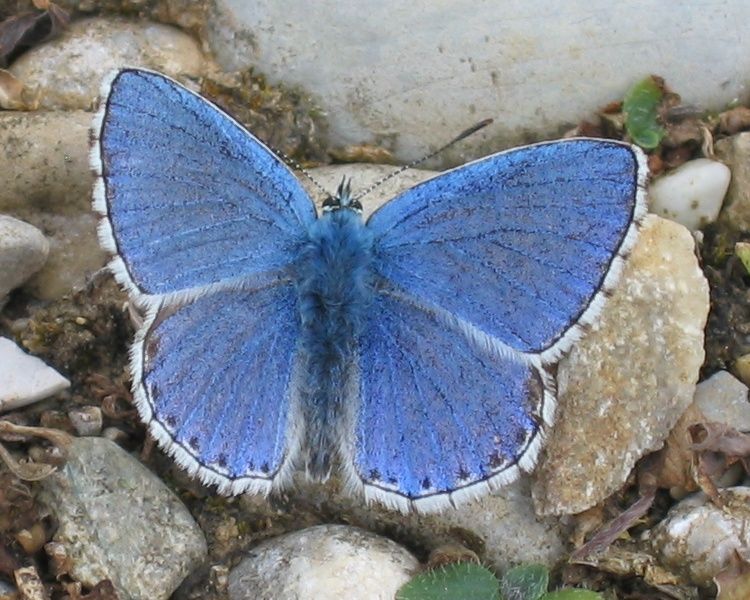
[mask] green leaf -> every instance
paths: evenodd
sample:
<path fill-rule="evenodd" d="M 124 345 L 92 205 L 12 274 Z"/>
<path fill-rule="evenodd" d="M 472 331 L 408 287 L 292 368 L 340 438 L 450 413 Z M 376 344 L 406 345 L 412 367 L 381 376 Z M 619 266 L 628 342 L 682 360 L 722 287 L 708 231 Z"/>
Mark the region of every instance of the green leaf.
<path fill-rule="evenodd" d="M 500 587 L 503 600 L 538 600 L 546 593 L 549 580 L 549 570 L 543 565 L 533 565 L 524 565 L 511 569 L 505 573 L 501 579 Z"/>
<path fill-rule="evenodd" d="M 599 593 L 584 589 L 568 588 L 544 594 L 540 600 L 603 600 L 603 597 Z"/>
<path fill-rule="evenodd" d="M 492 572 L 482 566 L 475 563 L 457 563 L 420 574 L 415 577 L 399 589 L 396 595 L 396 600 L 454 600 L 458 599 L 475 600 L 500 600 L 498 581 Z"/>
<path fill-rule="evenodd" d="M 661 103 L 663 95 L 662 89 L 651 76 L 632 86 L 623 100 L 623 111 L 625 115 L 627 132 L 636 144 L 646 149 L 652 149 L 658 146 L 665 134 L 664 130 L 657 121 L 658 109 Z"/>

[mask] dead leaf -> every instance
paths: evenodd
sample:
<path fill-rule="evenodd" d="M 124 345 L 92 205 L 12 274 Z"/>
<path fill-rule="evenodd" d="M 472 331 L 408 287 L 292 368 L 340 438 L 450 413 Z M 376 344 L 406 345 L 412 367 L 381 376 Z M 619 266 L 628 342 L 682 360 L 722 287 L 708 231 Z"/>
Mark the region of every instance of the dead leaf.
<path fill-rule="evenodd" d="M 735 551 L 731 557 L 729 565 L 722 571 L 713 578 L 718 590 L 717 600 L 747 600 L 750 596 L 750 563 Z"/>
<path fill-rule="evenodd" d="M 44 479 L 54 473 L 56 469 L 54 466 L 30 462 L 18 461 L 12 455 L 1 443 L 0 445 L 0 459 L 11 472 L 19 479 L 23 481 L 38 481 Z"/>
<path fill-rule="evenodd" d="M 0 109 L 13 110 L 24 110 L 26 107 L 22 98 L 22 94 L 24 89 L 24 84 L 9 72 L 0 68 Z"/>
<path fill-rule="evenodd" d="M 0 67 L 6 67 L 25 51 L 59 35 L 69 25 L 69 16 L 67 12 L 50 1 L 46 9 L 39 13 L 28 13 L 12 16 L 0 23 Z"/>
<path fill-rule="evenodd" d="M 0 422 L 0 434 L 22 435 L 36 437 L 42 437 L 64 450 L 67 450 L 72 442 L 73 437 L 64 432 L 50 428 L 19 425 L 3 418 Z"/>
<path fill-rule="evenodd" d="M 694 451 L 692 445 L 693 440 L 689 432 L 690 427 L 705 420 L 703 414 L 695 404 L 691 404 L 685 411 L 670 432 L 663 449 L 659 453 L 661 461 L 650 464 L 655 485 L 659 488 L 670 490 L 670 494 L 675 498 L 682 498 L 688 493 L 699 489 L 693 477 L 693 469 Z M 646 474 L 639 471 L 639 478 L 643 478 Z"/>
<path fill-rule="evenodd" d="M 599 554 L 605 550 L 623 533 L 635 524 L 641 517 L 647 513 L 653 503 L 655 496 L 655 490 L 646 493 L 628 508 L 598 531 L 589 541 L 574 552 L 571 557 L 571 561 L 577 562 L 590 556 Z"/>
<path fill-rule="evenodd" d="M 750 434 L 743 433 L 725 424 L 710 422 L 694 424 L 689 430 L 692 437 L 692 449 L 696 451 L 706 451 L 721 452 L 731 457 L 740 458 L 750 456 Z"/>

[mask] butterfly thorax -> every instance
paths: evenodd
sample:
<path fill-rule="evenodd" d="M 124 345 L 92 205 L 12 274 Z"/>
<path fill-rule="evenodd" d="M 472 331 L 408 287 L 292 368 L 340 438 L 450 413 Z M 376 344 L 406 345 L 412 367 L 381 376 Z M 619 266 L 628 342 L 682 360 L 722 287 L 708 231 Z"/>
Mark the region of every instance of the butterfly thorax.
<path fill-rule="evenodd" d="M 362 328 L 372 294 L 371 257 L 372 239 L 358 212 L 348 207 L 338 207 L 327 211 L 310 227 L 308 240 L 298 264 L 298 287 L 301 330 L 301 356 L 306 380 L 303 385 L 301 406 L 306 407 L 305 422 L 307 430 L 307 472 L 313 479 L 326 479 L 331 467 L 331 458 L 335 451 L 336 424 L 341 422 L 342 406 L 346 383 L 349 379 L 346 372 L 353 364 L 354 344 Z"/>

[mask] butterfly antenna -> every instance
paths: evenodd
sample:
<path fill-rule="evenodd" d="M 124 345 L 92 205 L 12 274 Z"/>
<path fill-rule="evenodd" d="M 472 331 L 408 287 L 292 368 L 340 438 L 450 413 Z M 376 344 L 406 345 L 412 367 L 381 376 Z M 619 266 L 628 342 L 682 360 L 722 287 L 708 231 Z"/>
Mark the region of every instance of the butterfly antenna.
<path fill-rule="evenodd" d="M 267 146 L 289 166 L 303 175 L 320 191 L 327 197 L 331 195 L 329 191 L 324 188 L 311 174 L 308 170 L 303 167 L 299 162 L 284 153 L 277 148 L 271 146 Z"/>
<path fill-rule="evenodd" d="M 359 200 L 387 181 L 399 175 L 405 171 L 418 165 L 434 157 L 458 142 L 472 135 L 492 123 L 493 119 L 489 118 L 483 120 L 462 132 L 457 136 L 436 150 L 417 160 L 410 162 L 376 181 L 371 185 L 355 197 L 354 200 Z"/>

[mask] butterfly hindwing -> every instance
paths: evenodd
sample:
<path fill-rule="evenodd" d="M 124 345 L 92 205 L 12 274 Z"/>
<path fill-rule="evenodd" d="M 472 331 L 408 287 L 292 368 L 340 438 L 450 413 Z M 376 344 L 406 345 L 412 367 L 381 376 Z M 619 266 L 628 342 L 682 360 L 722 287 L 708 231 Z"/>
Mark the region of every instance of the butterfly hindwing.
<path fill-rule="evenodd" d="M 94 128 L 91 161 L 98 178 L 95 190 L 95 207 L 101 216 L 100 237 L 106 248 L 116 255 L 113 268 L 120 281 L 136 294 L 165 294 L 284 268 L 294 257 L 308 225 L 316 218 L 313 204 L 289 169 L 242 126 L 209 102 L 163 75 L 145 70 L 127 69 L 117 72 L 108 84 L 98 123 Z"/>
<path fill-rule="evenodd" d="M 645 212 L 645 159 L 640 150 L 629 145 L 605 140 L 573 139 L 524 147 L 493 155 L 438 176 L 411 188 L 377 210 L 367 223 L 375 238 L 375 269 L 388 281 L 426 304 L 439 307 L 502 344 L 524 353 L 541 354 L 545 363 L 554 361 L 570 346 L 580 325 L 591 321 L 601 304 L 600 294 L 615 278 L 622 258 L 634 241 L 638 221 Z"/>
<path fill-rule="evenodd" d="M 516 355 L 499 353 L 496 348 L 473 341 L 442 318 L 412 299 L 396 293 L 379 293 L 374 300 L 361 341 L 358 365 L 358 399 L 352 399 L 349 418 L 350 432 L 342 455 L 351 457 L 344 465 L 351 487 L 364 488 L 365 496 L 402 509 L 435 510 L 482 494 L 517 478 L 520 469 L 531 469 L 542 442 L 542 425 L 549 424 L 554 408 L 554 390 L 550 379 L 538 365 L 519 360 Z"/>
<path fill-rule="evenodd" d="M 280 485 L 287 476 L 302 435 L 299 422 L 297 356 L 299 325 L 294 317 L 297 306 L 296 292 L 290 283 L 261 289 L 216 291 L 179 306 L 165 305 L 151 312 L 132 349 L 136 401 L 142 417 L 164 448 L 175 456 L 180 464 L 205 482 L 217 484 L 222 491 L 237 493 L 246 490 L 267 493 L 273 485 Z"/>

